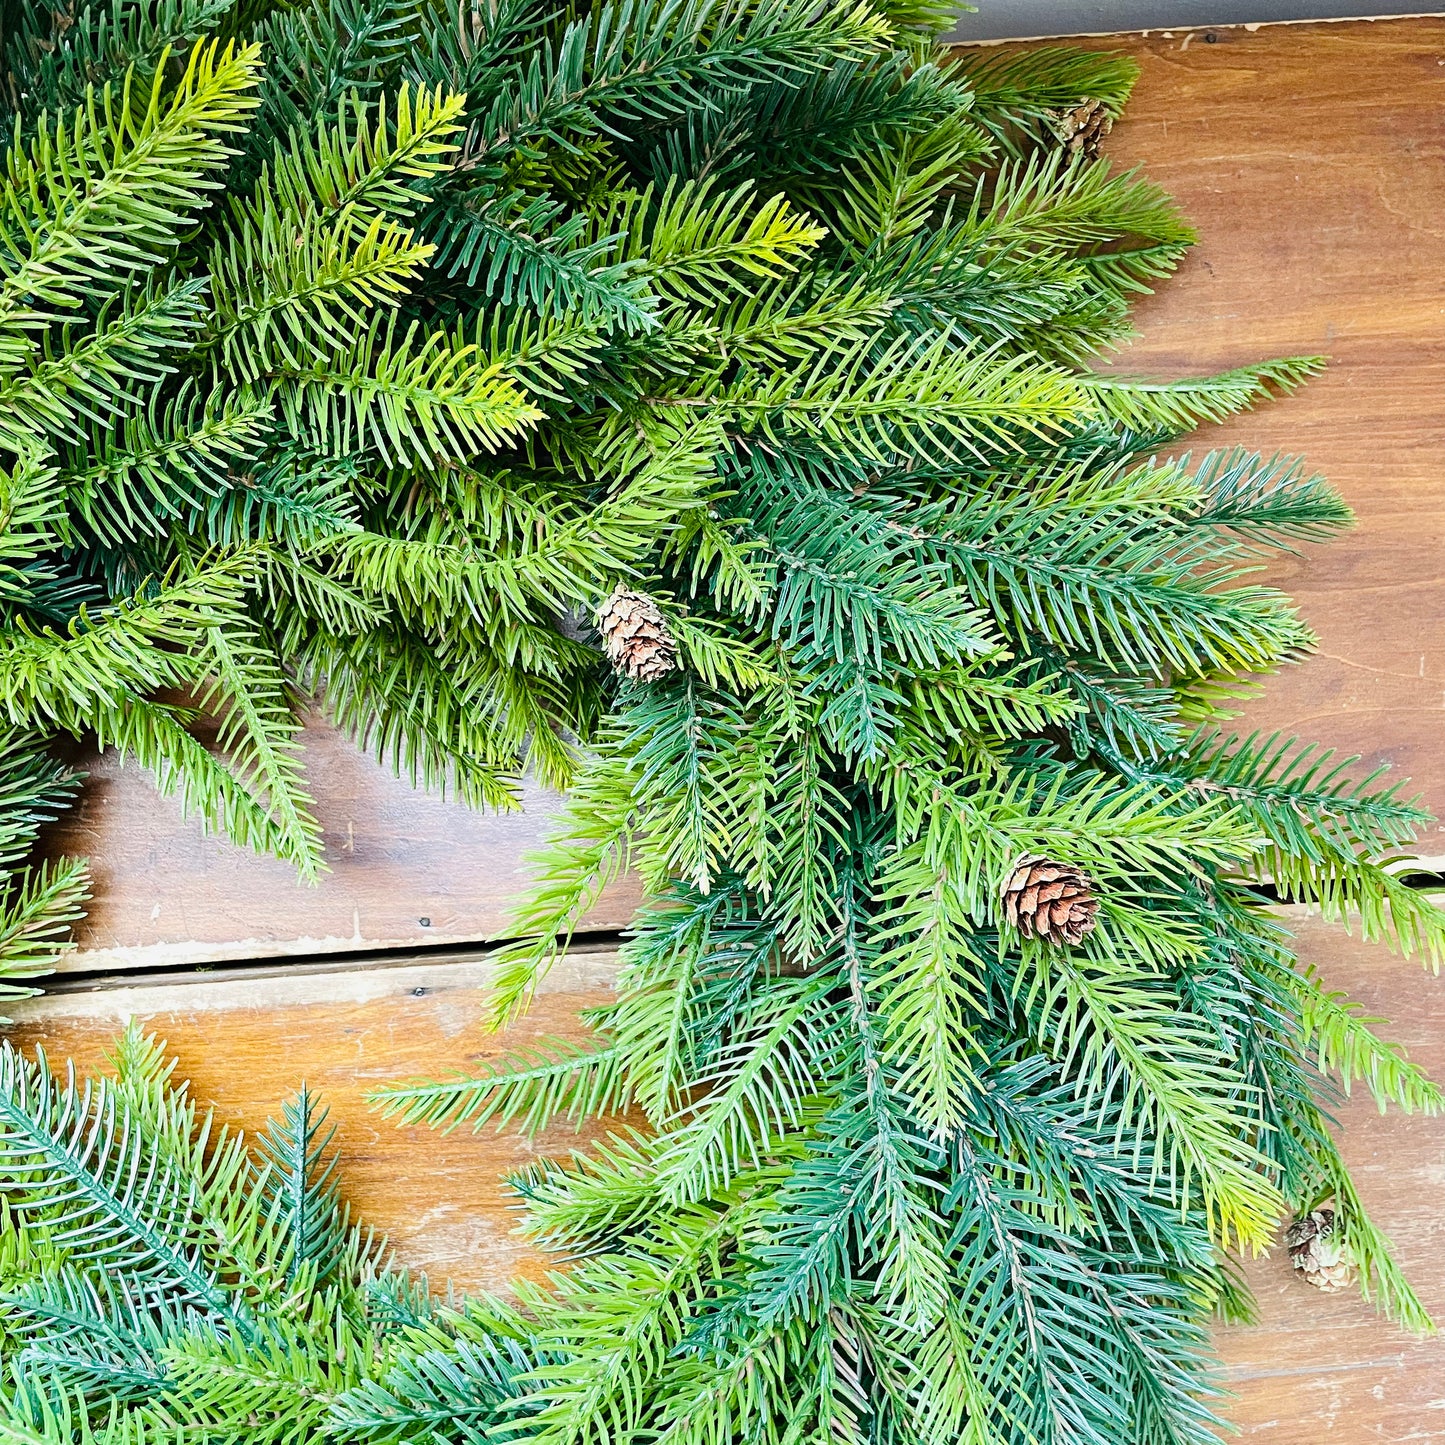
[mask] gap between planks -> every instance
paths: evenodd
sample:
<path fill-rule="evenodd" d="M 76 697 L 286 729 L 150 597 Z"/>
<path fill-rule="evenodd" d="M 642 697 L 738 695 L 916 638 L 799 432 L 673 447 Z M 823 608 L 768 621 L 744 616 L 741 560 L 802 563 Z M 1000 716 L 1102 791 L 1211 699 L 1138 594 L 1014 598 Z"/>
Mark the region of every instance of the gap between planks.
<path fill-rule="evenodd" d="M 116 1020 L 186 1012 L 300 1008 L 318 1004 L 360 1004 L 407 996 L 418 998 L 448 990 L 488 988 L 496 972 L 495 950 L 477 948 L 419 961 L 405 955 L 381 957 L 361 964 L 344 959 L 297 968 L 283 965 L 189 972 L 160 979 L 148 974 L 122 975 L 67 981 L 64 986 L 4 1005 L 4 1012 L 17 1025 L 31 1025 L 53 1020 Z M 595 944 L 572 948 L 540 979 L 538 995 L 583 993 L 612 988 L 619 968 L 616 945 Z"/>
<path fill-rule="evenodd" d="M 299 1008 L 319 1004 L 364 1004 L 386 999 L 489 987 L 495 975 L 497 947 L 480 946 L 438 950 L 420 958 L 415 952 L 380 952 L 362 959 L 346 955 L 313 959 L 301 965 L 280 960 L 213 968 L 205 966 L 158 976 L 151 970 L 88 975 L 68 971 L 37 982 L 38 995 L 4 1004 L 5 1015 L 15 1024 L 32 1025 L 48 1020 L 117 1020 L 184 1012 Z M 574 944 L 543 976 L 535 992 L 542 995 L 585 993 L 612 989 L 618 974 L 620 935 Z M 1321 918 L 1318 907 L 1291 903 L 1271 910 L 1287 924 Z M 1361 947 L 1377 947 L 1360 939 L 1351 925 L 1343 933 L 1357 939 Z M 1445 896 L 1431 887 L 1427 895 L 1444 904 Z M 1442 860 L 1429 860 L 1433 874 Z"/>

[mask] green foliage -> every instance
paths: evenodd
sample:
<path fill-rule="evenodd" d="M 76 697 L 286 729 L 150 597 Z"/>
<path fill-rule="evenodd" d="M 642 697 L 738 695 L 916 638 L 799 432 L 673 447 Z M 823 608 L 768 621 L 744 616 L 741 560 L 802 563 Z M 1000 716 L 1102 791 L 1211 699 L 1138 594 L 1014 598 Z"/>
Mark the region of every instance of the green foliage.
<path fill-rule="evenodd" d="M 17 730 L 0 737 L 0 867 L 5 880 L 0 899 L 0 975 L 26 977 L 45 971 L 58 949 L 62 949 L 70 926 L 80 915 L 88 892 L 84 865 L 74 860 L 27 864 L 42 825 L 65 806 L 78 781 L 46 756 L 43 750 Z M 0 997 L 22 996 L 31 990 L 0 984 Z"/>
<path fill-rule="evenodd" d="M 933 46 L 934 5 L 734 0 L 565 6 L 432 0 L 80 0 L 24 19 L 6 5 L 10 152 L 0 203 L 0 961 L 11 974 L 42 967 L 84 896 L 78 866 L 32 863 L 30 847 L 71 786 L 42 752 L 57 732 L 114 744 L 209 824 L 315 874 L 323 862 L 300 754 L 300 710 L 315 699 L 392 767 L 480 806 L 513 806 L 524 771 L 571 794 L 498 972 L 498 1020 L 517 1013 L 608 881 L 632 867 L 648 892 L 593 1048 L 520 1051 L 474 1078 L 395 1085 L 381 1103 L 410 1122 L 526 1127 L 634 1112 L 595 1145 L 517 1177 L 529 1228 L 569 1266 L 510 1311 L 487 1301 L 445 1308 L 381 1263 L 340 1206 L 320 1112 L 304 1092 L 253 1154 L 196 1118 L 152 1046 L 128 1037 L 114 1083 L 63 1083 L 11 1052 L 0 1067 L 0 1271 L 10 1433 L 30 1440 L 542 1441 L 549 1445 L 916 1440 L 1198 1445 L 1215 1438 L 1207 1317 L 1249 1308 L 1222 1252 L 1270 1245 L 1283 1215 L 1333 1197 L 1365 1288 L 1412 1328 L 1429 1324 L 1349 1182 L 1329 1133 L 1327 1075 L 1412 1110 L 1438 1107 L 1435 1086 L 1298 962 L 1266 910 L 1266 886 L 1438 964 L 1445 919 L 1392 865 L 1426 820 L 1411 802 L 1306 743 L 1225 735 L 1229 690 L 1308 650 L 1312 637 L 1284 596 L 1249 579 L 1263 555 L 1329 537 L 1350 515 L 1326 483 L 1280 458 L 1160 455 L 1177 437 L 1302 383 L 1317 360 L 1271 360 L 1196 379 L 1139 380 L 1094 365 L 1127 331 L 1130 299 L 1166 277 L 1193 237 L 1158 187 L 1059 145 L 1062 114 L 1089 99 L 1118 114 L 1134 77 L 1127 60 L 1052 49 L 951 56 Z M 1096 928 L 1073 949 L 1019 935 L 1001 891 L 1026 856 L 1084 869 L 1099 903 Z M 611 671 L 588 620 L 619 584 L 646 593 L 675 641 L 678 667 L 647 683 Z"/>
<path fill-rule="evenodd" d="M 0 1044 L 0 1189 L 6 1209 L 0 1268 L 0 1433 L 42 1445 L 133 1445 L 185 1433 L 216 1440 L 314 1441 L 336 1421 L 338 1439 L 379 1439 L 372 1427 L 378 1396 L 408 1372 L 424 1371 L 441 1351 L 461 1351 L 479 1375 L 496 1349 L 489 1336 L 471 1346 L 477 1328 L 468 1318 L 432 1307 L 424 1285 L 390 1268 L 377 1244 L 351 1226 L 339 1195 L 324 1113 L 304 1087 L 252 1150 L 196 1109 L 159 1043 L 132 1027 L 114 1047 L 108 1073 L 86 1080 L 53 1077 L 42 1054 L 31 1060 Z"/>

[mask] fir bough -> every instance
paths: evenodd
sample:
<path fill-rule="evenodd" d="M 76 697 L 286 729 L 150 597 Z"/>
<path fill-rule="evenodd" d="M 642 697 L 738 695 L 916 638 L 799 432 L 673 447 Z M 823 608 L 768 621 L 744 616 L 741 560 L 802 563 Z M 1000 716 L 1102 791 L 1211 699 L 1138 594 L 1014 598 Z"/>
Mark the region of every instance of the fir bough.
<path fill-rule="evenodd" d="M 650 891 L 592 1048 L 526 1056 L 480 1078 L 395 1086 L 383 1101 L 404 1118 L 456 1124 L 631 1112 L 636 1128 L 517 1180 L 532 1229 L 571 1265 L 513 1315 L 482 1306 L 433 1330 L 413 1292 L 387 1286 L 416 1349 L 355 1343 L 362 1256 L 294 1181 L 316 1166 L 304 1105 L 273 1140 L 274 1176 L 225 1143 L 210 1152 L 143 1087 L 133 1130 L 104 1092 L 84 1104 L 12 1058 L 5 1194 L 61 1270 L 102 1270 L 23 1337 L 30 1437 L 138 1440 L 183 1425 L 211 1438 L 712 1442 L 832 1440 L 1202 1442 L 1213 1439 L 1207 1319 L 1248 1310 L 1225 1251 L 1269 1245 L 1285 1215 L 1329 1200 L 1365 1287 L 1413 1328 L 1428 1322 L 1354 1193 L 1328 1128 L 1333 1089 L 1363 1079 L 1381 1103 L 1435 1110 L 1438 1091 L 1294 958 L 1262 884 L 1438 963 L 1445 917 L 1388 866 L 1426 819 L 1417 806 L 1303 742 L 1230 736 L 1225 707 L 1239 680 L 1302 655 L 1312 638 L 1283 596 L 1246 578 L 1269 552 L 1323 539 L 1350 519 L 1335 493 L 1296 464 L 1241 453 L 1169 457 L 1173 440 L 1310 375 L 1308 357 L 1168 383 L 1095 373 L 1088 363 L 1127 334 L 1129 299 L 1169 273 L 1192 237 L 1159 189 L 1063 143 L 1064 116 L 1118 114 L 1133 78 L 1127 60 L 1062 51 L 952 56 L 933 47 L 934 8 L 762 0 L 550 9 L 529 2 L 116 0 L 6 18 L 13 148 L 0 215 L 0 444 L 8 449 L 0 706 L 16 734 L 7 910 L 33 920 L 21 962 L 79 905 L 79 876 L 13 869 L 64 787 L 32 746 L 47 731 L 92 734 L 133 754 L 207 821 L 315 872 L 320 849 L 298 760 L 296 699 L 313 686 L 347 727 L 416 779 L 505 806 L 524 767 L 571 789 L 568 813 L 503 966 L 496 1014 L 513 1017 L 607 879 L 632 866 Z M 1093 928 L 1072 944 L 1012 927 L 1004 894 L 1027 858 L 1087 880 Z M 117 1357 L 172 1360 L 165 1381 L 39 1361 L 118 1331 Z M 111 1191 L 78 1204 L 64 1183 L 94 1109 Z M 653 667 L 603 618 L 615 672 L 590 624 L 620 591 L 638 598 Z M 265 1313 L 299 1250 L 309 1273 L 280 1319 Z M 224 1265 L 195 1216 L 230 1210 Z M 219 753 L 188 730 L 198 711 L 222 718 Z M 256 1224 L 301 1212 L 303 1248 Z"/>
<path fill-rule="evenodd" d="M 131 1026 L 112 1051 L 107 1072 L 91 1079 L 53 1076 L 42 1053 L 32 1060 L 0 1044 L 0 1184 L 6 1208 L 0 1242 L 0 1438 L 32 1445 L 134 1445 L 166 1439 L 287 1442 L 481 1439 L 467 1428 L 525 1418 L 516 1381 L 532 1363 L 530 1327 L 512 1308 L 482 1299 L 445 1305 L 392 1264 L 380 1241 L 354 1225 L 340 1197 L 325 1110 L 304 1087 L 250 1147 L 195 1106 L 160 1043 Z"/>

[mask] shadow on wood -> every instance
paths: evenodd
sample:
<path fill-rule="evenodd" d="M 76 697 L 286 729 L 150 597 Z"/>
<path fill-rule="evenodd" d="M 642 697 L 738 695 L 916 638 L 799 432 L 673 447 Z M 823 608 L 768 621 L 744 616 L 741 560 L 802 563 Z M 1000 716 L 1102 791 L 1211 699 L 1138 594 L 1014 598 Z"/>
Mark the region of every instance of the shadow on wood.
<path fill-rule="evenodd" d="M 482 940 L 503 928 L 525 882 L 525 856 L 536 847 L 559 805 L 556 796 L 536 787 L 525 789 L 523 812 L 487 815 L 414 789 L 359 750 L 319 715 L 304 732 L 306 770 L 325 835 L 328 872 L 316 886 L 302 885 L 290 865 L 249 852 L 181 817 L 175 800 L 158 798 L 148 774 L 135 766 L 118 767 L 113 754 L 78 761 L 90 772 L 79 807 L 48 832 L 47 849 L 90 859 L 94 899 L 77 933 L 78 952 L 63 961 L 61 972 L 114 972 L 251 959 L 433 946 Z M 616 930 L 627 925 L 641 894 L 628 877 L 607 888 L 585 924 L 589 929 Z"/>

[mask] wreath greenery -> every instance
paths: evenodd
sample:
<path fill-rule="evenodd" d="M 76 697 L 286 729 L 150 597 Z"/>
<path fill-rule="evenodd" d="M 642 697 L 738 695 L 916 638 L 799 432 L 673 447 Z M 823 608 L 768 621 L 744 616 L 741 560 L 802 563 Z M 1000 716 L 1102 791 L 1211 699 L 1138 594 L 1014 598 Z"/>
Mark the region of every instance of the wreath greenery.
<path fill-rule="evenodd" d="M 380 1102 L 403 1119 L 446 1125 L 624 1116 L 602 1144 L 517 1179 L 531 1230 L 569 1262 L 545 1291 L 441 1307 L 352 1230 L 338 1201 L 315 1104 L 303 1094 L 254 1156 L 198 1119 L 152 1042 L 127 1035 L 111 1082 L 62 1085 L 8 1048 L 0 1059 L 0 1344 L 10 1372 L 0 1427 L 24 1442 L 209 1440 L 723 1444 L 734 1441 L 1202 1442 L 1215 1438 L 1206 1322 L 1250 1308 L 1226 1252 L 1268 1246 L 1283 1216 L 1333 1202 L 1337 1249 L 1406 1325 L 1429 1323 L 1355 1194 L 1328 1129 L 1332 1091 L 1362 1079 L 1381 1103 L 1435 1110 L 1436 1088 L 1294 958 L 1270 900 L 1301 900 L 1432 963 L 1445 951 L 1445 917 L 1387 866 L 1426 815 L 1311 744 L 1223 731 L 1241 682 L 1307 650 L 1311 636 L 1282 595 L 1245 579 L 1268 552 L 1322 539 L 1350 520 L 1337 495 L 1298 464 L 1245 453 L 1166 457 L 1177 437 L 1307 378 L 1312 358 L 1163 383 L 1087 369 L 1128 331 L 1129 300 L 1170 272 L 1192 237 L 1159 189 L 1091 154 L 1133 83 L 1126 59 L 1057 49 L 949 54 L 929 0 L 634 0 L 553 8 L 528 0 L 117 0 L 3 10 L 12 144 L 0 193 L 0 703 L 11 731 L 0 753 L 0 959 L 13 977 L 41 968 L 84 902 L 81 864 L 28 865 L 37 831 L 74 786 L 43 751 L 54 733 L 92 736 L 133 756 L 207 823 L 314 874 L 323 864 L 299 761 L 297 700 L 315 691 L 360 740 L 416 780 L 505 808 L 524 769 L 569 790 L 566 817 L 502 963 L 495 1019 L 514 1018 L 607 879 L 633 867 L 649 891 L 593 1047 L 524 1055 L 478 1078 L 396 1084 Z"/>

